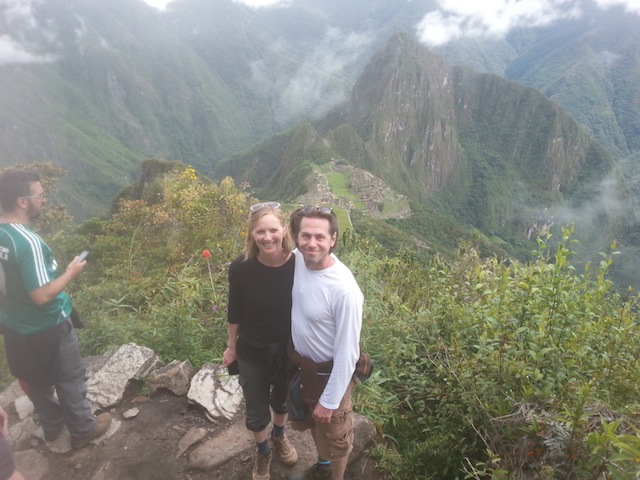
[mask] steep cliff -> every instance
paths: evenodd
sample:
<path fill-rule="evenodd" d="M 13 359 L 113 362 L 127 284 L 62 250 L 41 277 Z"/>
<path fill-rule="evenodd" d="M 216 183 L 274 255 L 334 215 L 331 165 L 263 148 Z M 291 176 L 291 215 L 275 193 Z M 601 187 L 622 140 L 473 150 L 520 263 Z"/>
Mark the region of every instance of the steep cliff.
<path fill-rule="evenodd" d="M 246 179 L 264 195 L 292 200 L 304 189 L 302 176 L 310 171 L 312 165 L 338 161 L 362 168 L 381 178 L 397 191 L 407 195 L 419 211 L 421 204 L 437 208 L 458 222 L 479 228 L 488 235 L 513 236 L 515 231 L 523 232 L 544 215 L 553 215 L 556 209 L 596 201 L 601 192 L 600 184 L 609 176 L 617 187 L 612 189 L 621 204 L 626 205 L 626 193 L 610 155 L 560 107 L 535 90 L 490 74 L 481 74 L 462 67 L 452 66 L 407 36 L 397 35 L 373 56 L 356 83 L 348 100 L 320 120 L 299 126 L 267 144 L 260 145 L 222 165 L 217 172 Z M 270 174 L 263 161 L 269 159 Z"/>

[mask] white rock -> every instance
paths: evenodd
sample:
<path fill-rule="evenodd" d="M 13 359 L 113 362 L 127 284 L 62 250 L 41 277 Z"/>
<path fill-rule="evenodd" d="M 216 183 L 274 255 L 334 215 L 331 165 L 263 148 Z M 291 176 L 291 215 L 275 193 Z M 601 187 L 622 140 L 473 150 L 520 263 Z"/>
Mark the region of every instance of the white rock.
<path fill-rule="evenodd" d="M 14 403 L 15 408 L 21 421 L 28 417 L 32 416 L 34 411 L 34 406 L 30 399 L 25 395 L 17 398 Z"/>
<path fill-rule="evenodd" d="M 90 377 L 87 383 L 88 394 L 87 399 L 92 403 L 102 408 L 106 408 L 116 405 L 121 401 L 128 383 L 131 379 L 142 379 L 152 370 L 163 365 L 159 357 L 149 348 L 130 343 L 119 348 L 109 359 L 103 367 Z"/>
<path fill-rule="evenodd" d="M 219 418 L 231 419 L 236 415 L 240 408 L 243 400 L 242 390 L 238 382 L 237 376 L 230 376 L 223 365 L 205 364 L 197 374 L 193 377 L 189 391 L 187 396 L 189 400 L 202 406 L 206 411 L 207 417 L 212 420 Z"/>

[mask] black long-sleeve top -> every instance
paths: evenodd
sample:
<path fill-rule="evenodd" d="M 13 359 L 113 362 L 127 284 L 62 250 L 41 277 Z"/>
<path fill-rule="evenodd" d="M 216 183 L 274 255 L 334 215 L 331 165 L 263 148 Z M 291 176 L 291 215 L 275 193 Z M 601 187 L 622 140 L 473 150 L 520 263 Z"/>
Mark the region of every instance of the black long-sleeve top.
<path fill-rule="evenodd" d="M 255 364 L 264 364 L 269 346 L 273 344 L 285 345 L 290 337 L 291 319 L 291 295 L 293 280 L 295 256 L 291 255 L 290 259 L 280 267 L 269 267 L 254 259 L 244 261 L 244 256 L 239 257 L 232 262 L 229 268 L 229 284 L 228 323 L 239 324 L 239 336 L 236 349 L 239 358 Z"/>

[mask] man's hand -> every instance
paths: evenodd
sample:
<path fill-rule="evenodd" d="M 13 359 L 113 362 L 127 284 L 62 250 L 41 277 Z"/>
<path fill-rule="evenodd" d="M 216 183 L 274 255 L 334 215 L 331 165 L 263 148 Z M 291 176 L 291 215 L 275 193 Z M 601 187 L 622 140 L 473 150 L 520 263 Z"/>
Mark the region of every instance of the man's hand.
<path fill-rule="evenodd" d="M 330 423 L 331 421 L 333 411 L 332 409 L 328 409 L 324 407 L 319 403 L 317 403 L 313 411 L 312 415 L 315 421 L 321 423 Z"/>
<path fill-rule="evenodd" d="M 78 261 L 77 255 L 68 265 L 66 268 L 65 273 L 68 273 L 73 279 L 80 275 L 87 264 L 87 260 Z"/>
<path fill-rule="evenodd" d="M 50 282 L 36 289 L 29 292 L 30 298 L 34 304 L 41 307 L 48 303 L 65 289 L 71 282 L 75 278 L 80 275 L 87 264 L 86 259 L 78 262 L 76 256 L 69 264 L 63 274 Z"/>

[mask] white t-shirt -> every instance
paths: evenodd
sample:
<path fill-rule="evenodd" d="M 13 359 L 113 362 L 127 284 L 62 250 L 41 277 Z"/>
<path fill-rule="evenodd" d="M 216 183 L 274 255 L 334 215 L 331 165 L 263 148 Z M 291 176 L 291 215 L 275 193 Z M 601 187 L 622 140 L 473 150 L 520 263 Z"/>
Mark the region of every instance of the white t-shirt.
<path fill-rule="evenodd" d="M 325 362 L 333 359 L 333 368 L 327 385 L 319 401 L 322 406 L 328 409 L 337 409 L 353 375 L 360 351 L 359 347 L 364 297 L 351 271 L 332 254 L 335 263 L 326 269 L 318 270 L 311 270 L 306 267 L 301 253 L 297 249 L 293 252 L 296 256 L 294 280 L 292 294 L 292 338 L 296 351 L 318 363 Z"/>

